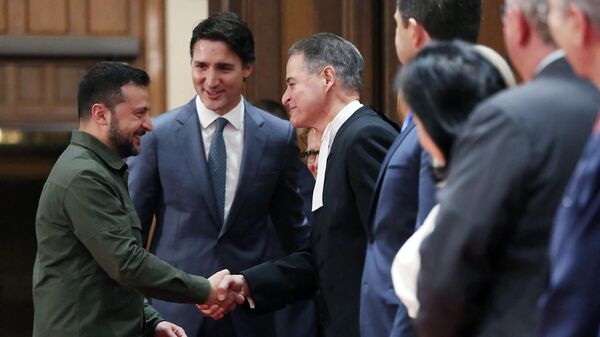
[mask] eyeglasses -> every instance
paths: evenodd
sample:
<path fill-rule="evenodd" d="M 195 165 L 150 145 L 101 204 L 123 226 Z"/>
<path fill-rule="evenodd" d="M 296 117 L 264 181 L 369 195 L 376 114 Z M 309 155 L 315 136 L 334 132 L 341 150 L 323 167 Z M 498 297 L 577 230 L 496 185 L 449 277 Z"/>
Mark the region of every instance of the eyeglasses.
<path fill-rule="evenodd" d="M 306 150 L 308 151 L 304 151 L 300 152 L 299 157 L 300 160 L 305 163 L 312 162 L 317 158 L 315 157 L 319 154 L 319 150 Z"/>

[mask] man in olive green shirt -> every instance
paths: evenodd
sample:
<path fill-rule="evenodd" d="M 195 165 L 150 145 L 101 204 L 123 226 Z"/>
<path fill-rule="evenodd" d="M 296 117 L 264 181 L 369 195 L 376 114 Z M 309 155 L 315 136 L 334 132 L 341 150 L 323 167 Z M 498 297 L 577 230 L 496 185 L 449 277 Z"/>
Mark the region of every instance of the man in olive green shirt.
<path fill-rule="evenodd" d="M 243 296 L 234 292 L 216 295 L 216 285 L 229 271 L 222 271 L 207 279 L 182 272 L 145 251 L 141 245 L 141 226 L 127 189 L 127 166 L 122 158 L 139 153 L 140 139 L 145 132 L 153 130 L 149 114 L 148 75 L 143 71 L 117 62 L 101 62 L 94 66 L 81 80 L 78 94 L 79 130 L 73 131 L 71 143 L 59 158 L 49 176 L 41 194 L 36 218 L 37 252 L 33 274 L 34 325 L 33 336 L 52 337 L 185 336 L 183 329 L 166 321 L 144 300 L 144 296 L 178 302 L 211 304 L 222 315 L 243 301 Z"/>

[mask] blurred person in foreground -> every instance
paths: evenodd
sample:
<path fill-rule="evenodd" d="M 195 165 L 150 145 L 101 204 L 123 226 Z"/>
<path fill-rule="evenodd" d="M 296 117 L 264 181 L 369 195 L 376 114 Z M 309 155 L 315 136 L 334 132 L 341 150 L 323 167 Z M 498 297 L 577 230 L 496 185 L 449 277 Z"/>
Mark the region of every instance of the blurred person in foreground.
<path fill-rule="evenodd" d="M 577 77 L 550 36 L 546 22 L 547 11 L 546 0 L 506 0 L 503 16 L 503 27 L 506 46 L 511 62 L 526 83 L 496 95 L 478 105 L 454 145 L 446 186 L 439 193 L 440 206 L 435 228 L 421 246 L 421 267 L 417 284 L 417 292 L 420 305 L 416 320 L 417 331 L 422 336 L 534 336 L 539 322 L 536 305 L 547 284 L 548 268 L 547 249 L 554 216 L 562 194 L 591 130 L 600 101 L 595 88 L 588 82 Z"/>
<path fill-rule="evenodd" d="M 439 186 L 444 187 L 447 169 L 451 166 L 453 143 L 463 132 L 468 119 L 475 107 L 486 98 L 510 86 L 515 86 L 515 78 L 505 60 L 492 49 L 482 46 L 474 46 L 461 41 L 443 42 L 430 43 L 407 65 L 401 70 L 399 86 L 413 113 L 421 146 L 432 156 L 433 166 L 432 172 Z M 433 208 L 422 225 L 406 242 L 397 253 L 392 266 L 392 276 L 395 292 L 406 307 L 411 318 L 415 319 L 419 304 L 416 295 L 416 284 L 420 263 L 419 247 L 422 241 L 434 228 L 436 215 L 439 209 L 438 205 Z"/>

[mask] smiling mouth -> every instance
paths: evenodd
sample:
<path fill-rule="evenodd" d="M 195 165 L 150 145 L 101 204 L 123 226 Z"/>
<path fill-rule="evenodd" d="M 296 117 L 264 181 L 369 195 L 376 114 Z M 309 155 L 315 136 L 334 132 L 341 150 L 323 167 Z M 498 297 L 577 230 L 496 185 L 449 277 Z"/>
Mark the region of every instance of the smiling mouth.
<path fill-rule="evenodd" d="M 224 92 L 222 91 L 221 90 L 212 92 L 205 89 L 204 88 L 204 92 L 209 98 L 213 99 L 218 97 Z"/>

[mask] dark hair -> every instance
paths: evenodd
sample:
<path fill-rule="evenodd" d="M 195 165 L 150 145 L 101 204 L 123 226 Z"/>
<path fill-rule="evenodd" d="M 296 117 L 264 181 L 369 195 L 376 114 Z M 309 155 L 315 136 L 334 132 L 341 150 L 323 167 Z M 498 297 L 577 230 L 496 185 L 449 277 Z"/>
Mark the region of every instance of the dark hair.
<path fill-rule="evenodd" d="M 287 120 L 289 119 L 287 111 L 284 106 L 280 103 L 274 100 L 268 99 L 262 99 L 255 102 L 254 106 L 282 119 Z"/>
<path fill-rule="evenodd" d="M 333 67 L 343 87 L 351 90 L 360 91 L 362 87 L 362 76 L 364 68 L 364 62 L 362 56 L 356 47 L 350 42 L 337 35 L 330 33 L 319 33 L 303 39 L 291 46 L 288 52 L 289 57 L 295 54 L 302 54 L 304 58 L 304 66 L 311 74 L 318 74 L 327 66 Z"/>
<path fill-rule="evenodd" d="M 145 71 L 131 66 L 127 64 L 118 62 L 103 61 L 95 64 L 84 76 L 79 83 L 78 98 L 78 109 L 79 119 L 84 120 L 88 119 L 91 114 L 91 109 L 94 104 L 101 103 L 106 105 L 109 109 L 113 109 L 114 106 L 124 101 L 121 89 L 122 86 L 132 83 L 139 86 L 147 87 L 150 83 L 150 79 Z"/>
<path fill-rule="evenodd" d="M 475 43 L 479 35 L 481 16 L 481 5 L 482 0 L 397 0 L 396 4 L 404 24 L 406 27 L 410 18 L 414 18 L 419 24 L 423 26 L 432 39 L 441 40 L 445 40 L 460 39 Z"/>
<path fill-rule="evenodd" d="M 193 50 L 195 45 L 198 40 L 204 39 L 212 41 L 220 41 L 226 44 L 239 56 L 242 61 L 243 65 L 253 64 L 255 60 L 254 41 L 252 33 L 247 24 L 238 17 L 235 13 L 229 12 L 217 12 L 201 22 L 194 28 L 190 44 L 190 56 L 193 57 Z"/>
<path fill-rule="evenodd" d="M 432 42 L 419 52 L 413 60 L 402 69 L 400 77 L 400 86 L 412 111 L 421 121 L 424 127 L 444 155 L 448 167 L 452 147 L 456 138 L 461 134 L 468 118 L 477 104 L 493 94 L 508 87 L 497 68 L 480 54 L 472 45 L 457 40 Z"/>

